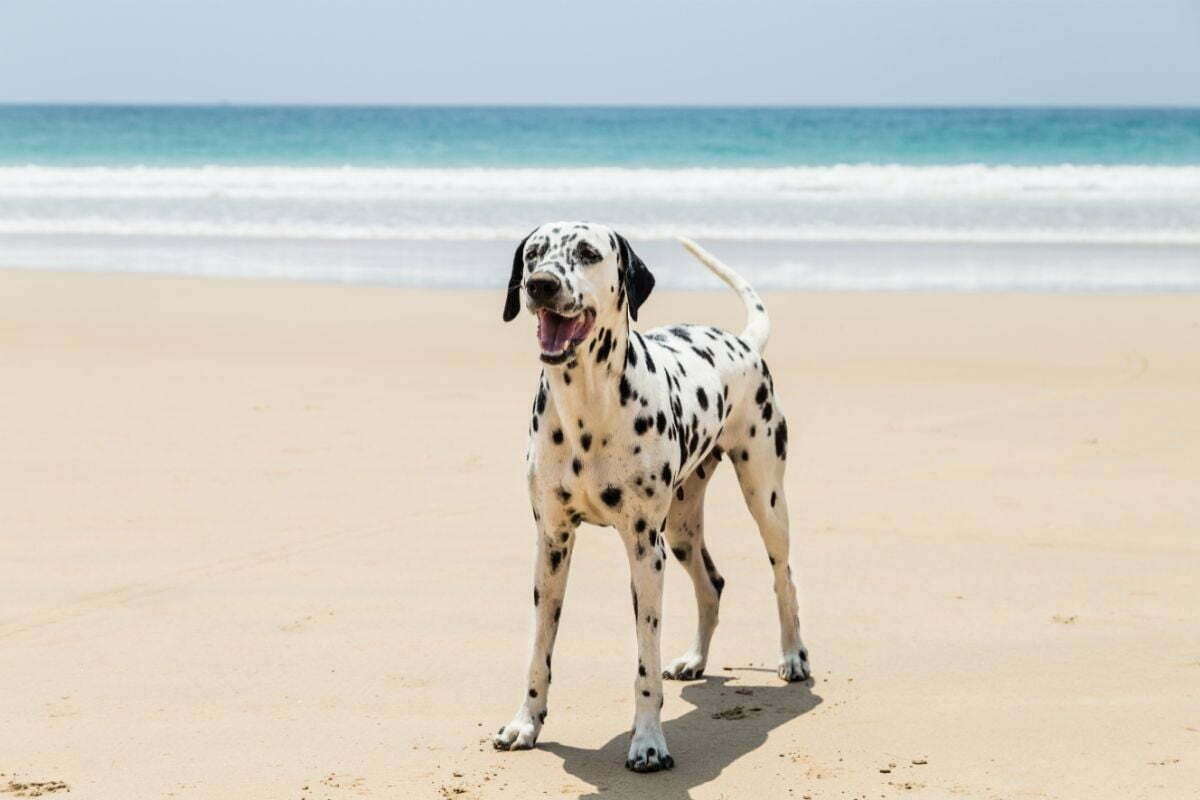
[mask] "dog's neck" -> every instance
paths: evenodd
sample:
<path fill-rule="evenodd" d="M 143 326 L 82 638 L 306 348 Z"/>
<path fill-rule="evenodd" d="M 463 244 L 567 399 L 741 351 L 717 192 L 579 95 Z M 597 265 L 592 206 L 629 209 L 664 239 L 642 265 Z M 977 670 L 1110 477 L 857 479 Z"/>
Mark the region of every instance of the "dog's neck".
<path fill-rule="evenodd" d="M 578 346 L 575 355 L 562 365 L 546 366 L 544 370 L 553 402 L 566 432 L 574 438 L 579 435 L 578 421 L 605 421 L 621 408 L 621 381 L 627 369 L 626 350 L 630 342 L 631 330 L 628 314 L 614 324 L 597 326 L 589 339 Z"/>

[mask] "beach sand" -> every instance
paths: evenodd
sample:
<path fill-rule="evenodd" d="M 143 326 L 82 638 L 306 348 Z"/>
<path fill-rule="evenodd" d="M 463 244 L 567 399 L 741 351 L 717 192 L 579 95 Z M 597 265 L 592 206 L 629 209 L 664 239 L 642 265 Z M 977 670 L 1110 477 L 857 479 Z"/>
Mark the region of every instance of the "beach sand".
<path fill-rule="evenodd" d="M 673 798 L 1190 798 L 1200 783 L 1200 305 L 1194 295 L 767 294 L 775 331 L 767 354 L 792 428 L 789 486 L 804 630 L 817 677 L 810 687 L 775 679 L 777 631 L 768 562 L 727 466 L 719 471 L 707 503 L 710 549 L 728 582 L 707 679 L 666 685 L 665 728 L 678 768 L 642 777 L 621 768 L 632 714 L 634 648 L 625 557 L 613 532 L 585 526 L 577 546 L 556 655 L 549 719 L 535 751 L 495 753 L 487 739 L 520 702 L 530 626 L 532 526 L 521 473 L 529 404 L 538 375 L 532 319 L 502 325 L 500 292 L 426 292 L 385 288 L 0 271 L 0 796 L 41 793 L 75 798 L 640 797 Z M 657 293 L 645 306 L 642 328 L 683 319 L 741 329 L 741 306 L 731 293 Z M 664 654 L 673 657 L 689 643 L 695 615 L 688 578 L 673 564 L 667 576 Z"/>

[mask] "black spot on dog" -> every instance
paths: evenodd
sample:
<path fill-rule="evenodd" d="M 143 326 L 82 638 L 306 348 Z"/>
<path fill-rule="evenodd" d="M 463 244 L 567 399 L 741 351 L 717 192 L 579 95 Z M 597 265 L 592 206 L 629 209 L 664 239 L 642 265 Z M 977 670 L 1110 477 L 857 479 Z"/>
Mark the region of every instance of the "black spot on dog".
<path fill-rule="evenodd" d="M 592 435 L 589 433 L 583 433 L 580 439 L 580 442 L 583 449 L 586 453 L 589 450 L 592 443 Z"/>
<path fill-rule="evenodd" d="M 601 494 L 601 498 L 604 503 L 610 507 L 615 507 L 620 504 L 622 497 L 622 490 L 615 486 L 608 486 Z"/>
<path fill-rule="evenodd" d="M 764 383 L 760 385 L 760 386 L 755 395 L 755 402 L 760 405 L 766 402 L 768 395 L 768 390 L 766 384 Z"/>
<path fill-rule="evenodd" d="M 770 506 L 775 508 L 777 497 L 777 495 L 775 491 L 772 491 L 770 498 Z"/>
<path fill-rule="evenodd" d="M 533 593 L 533 599 L 535 607 L 539 604 L 540 598 L 539 590 L 534 586 Z"/>
<path fill-rule="evenodd" d="M 552 438 L 555 444 L 561 444 L 564 438 L 563 433 L 561 429 L 557 429 L 552 433 Z"/>
<path fill-rule="evenodd" d="M 781 419 L 777 428 L 775 439 L 775 448 L 777 457 L 782 460 L 786 460 L 787 444 L 788 435 L 786 421 Z"/>
<path fill-rule="evenodd" d="M 601 363 L 607 360 L 612 348 L 613 341 L 611 329 L 605 329 L 602 342 L 596 353 L 596 362 Z"/>
<path fill-rule="evenodd" d="M 538 697 L 538 693 L 535 688 L 530 688 L 528 694 L 529 698 L 536 698 Z"/>
<path fill-rule="evenodd" d="M 717 573 L 715 566 L 706 548 L 701 548 L 701 554 L 702 560 L 709 578 L 719 597 L 722 593 L 725 582 L 723 578 Z"/>
<path fill-rule="evenodd" d="M 635 418 L 634 426 L 634 430 L 637 435 L 643 435 L 651 425 L 652 421 L 648 418 L 642 417 Z"/>
<path fill-rule="evenodd" d="M 660 476 L 664 484 L 669 486 L 672 478 L 672 472 L 669 463 L 664 463 Z"/>
<path fill-rule="evenodd" d="M 656 417 L 656 425 L 658 433 L 661 435 L 664 431 L 666 427 L 666 419 L 665 415 L 662 411 L 658 411 Z"/>
<path fill-rule="evenodd" d="M 646 521 L 640 517 L 635 524 L 635 530 L 639 533 L 644 532 L 646 528 Z M 650 543 L 653 544 L 653 542 Z"/>
<path fill-rule="evenodd" d="M 707 410 L 708 406 L 708 398 L 706 393 L 702 387 L 697 387 L 696 394 L 697 400 L 700 406 L 701 410 Z"/>
<path fill-rule="evenodd" d="M 682 547 L 675 547 L 677 548 L 672 548 L 672 552 L 675 556 L 680 562 L 686 561 L 688 554 L 687 550 Z"/>
<path fill-rule="evenodd" d="M 688 331 L 681 327 L 673 327 L 669 330 L 672 334 L 681 339 L 690 343 L 692 339 Z"/>
<path fill-rule="evenodd" d="M 572 460 L 572 469 L 574 474 L 576 475 L 580 474 L 582 468 L 582 464 L 580 459 L 576 458 Z"/>

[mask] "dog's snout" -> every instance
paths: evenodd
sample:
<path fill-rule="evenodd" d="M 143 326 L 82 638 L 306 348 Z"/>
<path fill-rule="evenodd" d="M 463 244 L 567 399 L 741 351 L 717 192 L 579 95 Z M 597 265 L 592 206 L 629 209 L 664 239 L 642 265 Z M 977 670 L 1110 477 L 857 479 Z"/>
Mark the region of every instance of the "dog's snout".
<path fill-rule="evenodd" d="M 533 300 L 543 302 L 550 300 L 561 290 L 561 280 L 545 273 L 529 277 L 525 283 L 526 291 Z"/>

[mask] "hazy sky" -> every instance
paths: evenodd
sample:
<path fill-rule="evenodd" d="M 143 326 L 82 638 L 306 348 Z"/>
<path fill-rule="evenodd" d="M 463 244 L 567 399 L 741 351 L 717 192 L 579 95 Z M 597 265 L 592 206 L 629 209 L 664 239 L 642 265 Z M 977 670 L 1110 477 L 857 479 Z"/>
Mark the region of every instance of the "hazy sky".
<path fill-rule="evenodd" d="M 427 0 L 8 0 L 0 17 L 0 102 L 78 101 L 137 102 L 871 104 L 1200 104 L 1200 0 L 731 0 L 591 2 Z"/>

